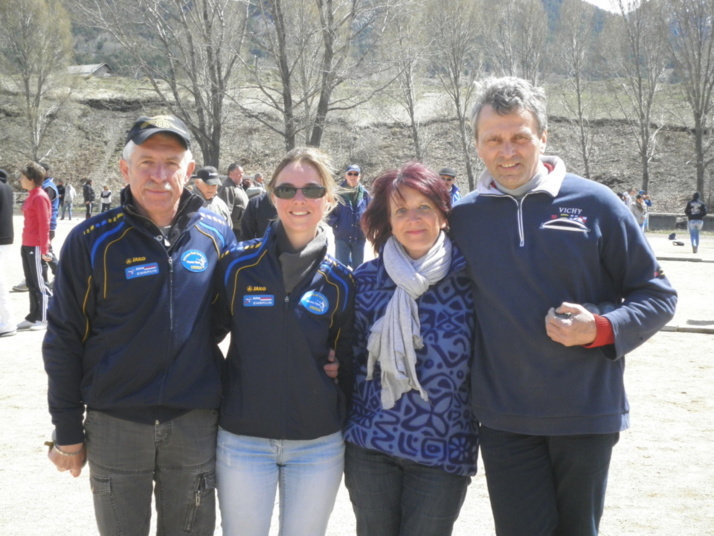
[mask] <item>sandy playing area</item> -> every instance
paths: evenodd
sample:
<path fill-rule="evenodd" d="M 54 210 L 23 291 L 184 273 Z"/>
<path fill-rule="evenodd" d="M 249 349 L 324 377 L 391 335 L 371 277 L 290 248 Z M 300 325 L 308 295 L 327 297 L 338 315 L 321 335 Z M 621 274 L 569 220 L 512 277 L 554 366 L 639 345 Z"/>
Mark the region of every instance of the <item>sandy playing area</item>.
<path fill-rule="evenodd" d="M 613 456 L 606 508 L 601 527 L 602 536 L 701 536 L 714 534 L 714 465 L 711 454 L 714 443 L 714 336 L 708 332 L 714 330 L 714 236 L 705 234 L 699 255 L 692 255 L 685 232 L 677 234 L 688 246 L 674 247 L 664 234 L 649 234 L 650 241 L 680 297 L 677 315 L 668 328 L 627 357 L 627 383 L 632 412 L 632 429 L 622 434 Z M 43 442 L 49 438 L 52 427 L 46 407 L 46 380 L 41 357 L 42 332 L 25 332 L 0 340 L 0 420 L 2 427 L 0 450 L 7 462 L 0 469 L 0 536 L 89 536 L 97 534 L 86 470 L 77 480 L 56 471 L 47 459 Z M 454 534 L 458 536 L 494 535 L 483 472 L 474 478 Z M 354 535 L 354 520 L 347 494 L 343 486 L 330 523 L 328 535 Z M 13 285 L 22 279 L 18 238 L 16 238 L 16 262 L 0 268 Z M 26 293 L 11 293 L 11 304 L 19 322 L 28 308 Z M 60 220 L 56 248 L 74 223 Z M 21 218 L 15 217 L 16 237 L 21 233 Z M 705 331 L 701 333 L 674 330 L 679 329 Z M 695 258 L 707 262 L 688 262 Z"/>

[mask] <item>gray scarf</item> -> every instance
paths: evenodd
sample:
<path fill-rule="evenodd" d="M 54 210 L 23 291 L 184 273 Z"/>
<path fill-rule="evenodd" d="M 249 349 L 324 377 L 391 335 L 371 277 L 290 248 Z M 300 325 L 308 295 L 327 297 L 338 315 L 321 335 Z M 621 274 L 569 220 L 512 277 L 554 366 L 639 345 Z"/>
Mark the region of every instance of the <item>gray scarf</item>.
<path fill-rule="evenodd" d="M 415 350 L 424 347 L 420 332 L 419 314 L 416 300 L 432 285 L 440 281 L 447 275 L 451 262 L 452 246 L 451 241 L 442 230 L 433 247 L 422 257 L 416 260 L 411 259 L 402 246 L 392 235 L 385 244 L 382 256 L 386 271 L 397 287 L 388 304 L 384 315 L 376 321 L 372 327 L 367 346 L 369 353 L 367 368 L 367 379 L 372 380 L 375 362 L 379 361 L 381 369 L 381 401 L 385 409 L 391 409 L 402 395 L 412 389 L 418 390 L 423 400 L 428 402 L 428 395 L 419 383 L 416 372 L 416 355 Z"/>

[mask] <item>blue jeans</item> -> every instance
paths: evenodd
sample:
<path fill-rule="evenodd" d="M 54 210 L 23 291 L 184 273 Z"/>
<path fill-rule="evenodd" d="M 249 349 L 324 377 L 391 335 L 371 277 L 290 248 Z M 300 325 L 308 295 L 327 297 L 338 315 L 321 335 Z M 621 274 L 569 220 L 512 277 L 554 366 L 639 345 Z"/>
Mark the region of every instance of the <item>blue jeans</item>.
<path fill-rule="evenodd" d="M 699 247 L 699 240 L 700 232 L 703 226 L 703 220 L 699 220 L 693 219 L 688 222 L 688 226 L 690 237 L 692 247 Z"/>
<path fill-rule="evenodd" d="M 85 427 L 91 487 L 99 533 L 103 536 L 123 534 L 138 536 L 149 535 L 151 512 L 152 490 L 155 494 L 157 517 L 157 536 L 171 536 L 179 534 L 213 535 L 215 527 L 215 448 L 217 425 L 217 410 L 194 410 L 170 421 L 156 424 L 140 424 L 116 418 L 101 412 L 89 410 L 85 422 Z"/>
<path fill-rule="evenodd" d="M 62 206 L 61 215 L 61 219 L 65 219 L 65 215 L 68 213 L 70 221 L 72 218 L 72 214 L 73 202 L 65 201 Z"/>
<path fill-rule="evenodd" d="M 612 450 L 619 438 L 619 433 L 590 435 L 550 436 L 532 436 L 499 431 L 481 425 L 479 434 L 489 494 L 498 536 L 594 536 L 598 534 L 599 523 L 603 512 L 608 473 Z"/>
<path fill-rule="evenodd" d="M 450 536 L 465 498 L 472 477 L 450 474 L 438 468 L 432 467 L 364 448 L 348 442 L 346 447 L 345 464 L 345 480 L 356 517 L 358 536 Z"/>
<path fill-rule="evenodd" d="M 228 536 L 268 536 L 276 493 L 279 488 L 280 520 L 280 536 L 319 536 L 325 534 L 341 481 L 344 463 L 344 443 L 340 432 L 312 440 L 279 440 L 237 435 L 219 427 L 216 466 L 219 503 L 222 521 L 223 535 Z"/>
<path fill-rule="evenodd" d="M 364 262 L 364 251 L 366 240 L 354 242 L 344 241 L 346 240 L 335 239 L 335 258 L 344 265 L 355 269 Z"/>

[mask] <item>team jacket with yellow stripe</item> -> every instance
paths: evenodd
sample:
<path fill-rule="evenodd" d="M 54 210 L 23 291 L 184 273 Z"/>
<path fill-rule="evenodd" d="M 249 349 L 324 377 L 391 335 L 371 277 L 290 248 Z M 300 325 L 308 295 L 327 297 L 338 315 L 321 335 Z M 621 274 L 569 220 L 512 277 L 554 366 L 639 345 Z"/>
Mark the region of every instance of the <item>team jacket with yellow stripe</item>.
<path fill-rule="evenodd" d="M 223 402 L 221 407 L 220 426 L 231 433 L 264 438 L 302 440 L 313 439 L 338 432 L 342 427 L 346 411 L 345 400 L 352 386 L 351 340 L 354 294 L 354 282 L 348 269 L 328 255 L 306 275 L 290 294 L 286 293 L 277 250 L 275 224 L 271 224 L 264 237 L 238 244 L 221 261 L 217 279 L 222 299 L 221 314 L 223 331 L 231 330 L 231 344 L 227 355 Z M 332 347 L 340 364 L 339 387 L 323 371 Z"/>
<path fill-rule="evenodd" d="M 83 441 L 82 419 L 85 406 L 136 422 L 166 421 L 188 410 L 218 408 L 220 404 L 222 354 L 211 336 L 210 322 L 213 274 L 221 254 L 235 243 L 233 232 L 220 217 L 202 208 L 202 201 L 185 190 L 166 247 L 161 231 L 149 220 L 133 210 L 130 190 L 122 191 L 122 206 L 96 216 L 76 226 L 65 241 L 55 282 L 55 295 L 48 312 L 48 329 L 43 345 L 43 356 L 49 379 L 49 405 L 59 444 L 73 444 Z"/>

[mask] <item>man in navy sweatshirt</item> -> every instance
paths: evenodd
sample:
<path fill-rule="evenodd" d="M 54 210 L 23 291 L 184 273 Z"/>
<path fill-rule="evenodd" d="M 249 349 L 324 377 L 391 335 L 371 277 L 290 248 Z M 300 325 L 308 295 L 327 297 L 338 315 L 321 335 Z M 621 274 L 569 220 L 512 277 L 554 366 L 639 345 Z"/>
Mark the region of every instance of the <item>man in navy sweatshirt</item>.
<path fill-rule="evenodd" d="M 467 259 L 475 289 L 474 298 L 480 331 L 472 372 L 472 406 L 480 425 L 480 438 L 493 514 L 499 536 L 596 536 L 603 509 L 611 453 L 621 431 L 629 427 L 629 408 L 623 382 L 626 355 L 652 336 L 673 317 L 677 296 L 626 206 L 607 187 L 567 172 L 562 159 L 544 155 L 547 138 L 547 118 L 544 91 L 519 78 L 488 79 L 483 83 L 472 116 L 476 149 L 486 168 L 475 190 L 454 207 L 450 220 L 452 236 Z"/>

